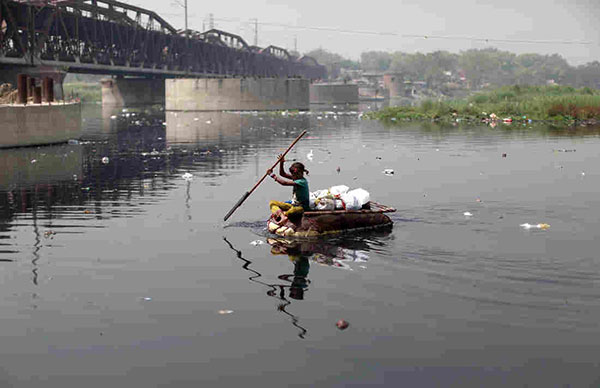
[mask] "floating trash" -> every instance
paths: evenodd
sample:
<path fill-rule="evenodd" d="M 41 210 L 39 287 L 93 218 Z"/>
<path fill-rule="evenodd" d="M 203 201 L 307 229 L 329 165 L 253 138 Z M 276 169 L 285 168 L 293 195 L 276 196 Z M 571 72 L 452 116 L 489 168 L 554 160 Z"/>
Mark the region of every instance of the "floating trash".
<path fill-rule="evenodd" d="M 219 309 L 218 314 L 223 315 L 225 315 L 233 313 L 233 310 L 220 310 Z"/>
<path fill-rule="evenodd" d="M 109 162 L 109 158 L 105 156 L 105 158 L 104 156 L 101 160 L 103 164 L 108 164 Z"/>
<path fill-rule="evenodd" d="M 33 164 L 37 163 L 37 160 L 36 159 L 32 159 L 31 162 L 31 164 Z"/>
<path fill-rule="evenodd" d="M 523 223 L 525 224 L 520 224 L 521 227 L 527 230 L 532 229 L 540 229 L 545 230 L 549 228 L 550 226 L 550 225 L 546 223 L 541 223 L 535 224 Z"/>
<path fill-rule="evenodd" d="M 265 244 L 264 243 L 264 241 L 260 240 L 253 240 L 255 241 L 251 241 L 250 244 L 251 245 L 256 246 Z"/>
<path fill-rule="evenodd" d="M 186 173 L 182 175 L 182 178 L 187 181 L 189 182 L 193 180 L 193 175 L 191 173 L 187 172 Z"/>
<path fill-rule="evenodd" d="M 502 153 L 502 157 L 505 158 L 507 157 L 507 153 Z"/>
<path fill-rule="evenodd" d="M 467 211 L 468 212 L 464 212 L 463 214 L 465 217 L 469 217 L 473 216 L 473 214 Z"/>
<path fill-rule="evenodd" d="M 146 301 L 150 301 L 153 299 L 150 297 L 143 297 L 142 300 Z"/>
<path fill-rule="evenodd" d="M 346 321 L 342 319 L 341 319 L 336 322 L 336 327 L 341 330 L 344 330 L 349 327 L 349 323 Z"/>
<path fill-rule="evenodd" d="M 338 166 L 336 169 L 336 172 L 339 174 L 341 170 L 342 169 Z"/>
<path fill-rule="evenodd" d="M 394 175 L 394 170 L 392 169 L 384 169 L 383 171 L 383 175 L 384 174 L 389 176 Z"/>
<path fill-rule="evenodd" d="M 212 124 L 212 120 L 208 120 L 207 119 L 206 124 Z"/>
<path fill-rule="evenodd" d="M 585 172 L 583 171 L 581 171 L 580 174 L 582 177 L 585 176 Z"/>
<path fill-rule="evenodd" d="M 306 156 L 308 160 L 313 161 L 313 156 L 314 156 L 312 148 L 309 153 Z"/>
<path fill-rule="evenodd" d="M 117 116 L 115 115 L 113 115 L 109 117 L 113 120 L 117 119 Z"/>

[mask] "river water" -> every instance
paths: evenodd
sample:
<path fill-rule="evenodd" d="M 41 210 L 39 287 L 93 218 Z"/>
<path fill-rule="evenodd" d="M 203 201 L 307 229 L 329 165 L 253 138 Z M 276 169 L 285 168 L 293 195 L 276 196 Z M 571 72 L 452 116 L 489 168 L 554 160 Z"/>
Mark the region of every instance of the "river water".
<path fill-rule="evenodd" d="M 335 386 L 358 385 L 411 386 L 597 386 L 600 382 L 600 261 L 598 254 L 600 206 L 600 131 L 591 129 L 565 130 L 513 126 L 485 127 L 441 127 L 414 123 L 390 128 L 362 118 L 350 108 L 328 107 L 302 114 L 246 113 L 165 113 L 147 108 L 109 111 L 96 106 L 84 107 L 84 137 L 79 144 L 0 151 L 0 380 L 3 386 L 29 387 L 68 386 L 188 387 L 209 386 Z M 299 244 L 271 239 L 265 230 L 269 199 L 288 200 L 291 191 L 267 179 L 225 223 L 222 218 L 274 161 L 276 156 L 305 128 L 309 133 L 287 157 L 306 163 L 311 191 L 340 183 L 369 190 L 372 200 L 395 208 L 393 230 Z M 340 318 L 350 323 L 344 331 L 335 326 Z M 522 227 L 545 223 L 550 228 Z"/>

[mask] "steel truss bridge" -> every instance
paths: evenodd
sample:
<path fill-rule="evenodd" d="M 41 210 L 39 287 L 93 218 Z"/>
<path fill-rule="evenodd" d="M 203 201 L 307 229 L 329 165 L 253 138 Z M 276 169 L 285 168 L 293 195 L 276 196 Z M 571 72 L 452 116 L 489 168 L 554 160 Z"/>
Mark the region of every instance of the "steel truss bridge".
<path fill-rule="evenodd" d="M 271 77 L 299 77 L 311 79 L 326 78 L 326 68 L 309 57 L 295 57 L 284 49 L 273 46 L 262 48 L 248 45 L 240 36 L 214 29 L 204 32 L 177 30 L 154 12 L 114 0 L 0 0 L 0 66 L 44 66 L 67 72 L 168 78 L 173 77 L 234 77 L 238 76 Z"/>

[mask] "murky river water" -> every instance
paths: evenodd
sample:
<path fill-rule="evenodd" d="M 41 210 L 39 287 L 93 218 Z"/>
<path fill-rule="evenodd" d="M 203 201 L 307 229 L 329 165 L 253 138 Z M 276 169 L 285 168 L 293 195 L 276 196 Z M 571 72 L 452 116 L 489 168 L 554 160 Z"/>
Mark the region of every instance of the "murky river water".
<path fill-rule="evenodd" d="M 565 131 L 513 127 L 440 128 L 415 124 L 392 128 L 358 118 L 356 112 L 317 112 L 302 115 L 193 113 L 104 112 L 98 107 L 85 107 L 85 140 L 79 144 L 0 151 L 0 380 L 3 386 L 169 387 L 228 386 L 333 386 L 356 385 L 416 386 L 597 386 L 600 382 L 600 260 L 598 256 L 600 205 L 600 132 L 591 130 Z M 222 218 L 304 128 L 310 132 L 287 157 L 306 162 L 312 191 L 338 184 L 368 189 L 373 200 L 396 208 L 393 230 L 288 246 L 269 239 L 265 229 L 268 199 L 288 199 L 291 191 L 267 179 L 225 224 Z M 549 229 L 523 228 L 524 224 L 549 223 Z M 351 323 L 345 331 L 335 328 L 339 318 Z M 383 175 L 383 169 L 394 169 L 394 175 Z M 187 172 L 194 176 L 189 182 L 181 177 Z"/>

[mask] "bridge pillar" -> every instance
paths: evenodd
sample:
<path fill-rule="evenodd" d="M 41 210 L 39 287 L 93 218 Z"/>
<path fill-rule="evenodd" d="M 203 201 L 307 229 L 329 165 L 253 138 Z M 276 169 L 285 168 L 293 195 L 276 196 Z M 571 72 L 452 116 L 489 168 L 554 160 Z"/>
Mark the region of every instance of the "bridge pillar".
<path fill-rule="evenodd" d="M 316 83 L 310 85 L 310 104 L 358 104 L 359 100 L 358 85 L 356 84 L 328 83 Z"/>
<path fill-rule="evenodd" d="M 166 96 L 166 110 L 175 111 L 232 111 L 255 110 L 309 110 L 309 81 L 305 79 L 293 78 L 233 78 L 207 79 L 169 79 L 165 80 Z"/>
<path fill-rule="evenodd" d="M 130 78 L 111 78 L 101 80 L 102 90 L 102 101 L 103 105 L 118 106 L 151 105 L 163 105 L 165 102 L 165 83 L 164 79 Z"/>

